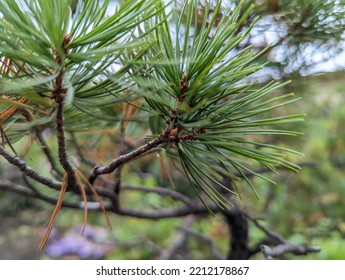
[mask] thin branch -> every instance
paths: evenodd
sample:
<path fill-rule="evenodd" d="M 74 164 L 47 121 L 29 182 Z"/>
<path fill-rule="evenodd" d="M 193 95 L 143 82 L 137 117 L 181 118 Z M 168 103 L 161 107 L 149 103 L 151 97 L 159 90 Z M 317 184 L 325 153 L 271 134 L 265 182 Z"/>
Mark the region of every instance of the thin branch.
<path fill-rule="evenodd" d="M 44 128 L 40 126 L 35 126 L 34 128 L 37 140 L 39 141 L 41 149 L 42 149 L 47 158 L 50 163 L 52 168 L 58 175 L 63 176 L 63 172 L 58 168 L 53 155 L 52 154 L 50 150 L 43 134 Z M 27 110 L 23 108 L 19 110 L 28 122 L 29 122 L 33 121 L 33 117 L 31 113 Z"/>
<path fill-rule="evenodd" d="M 200 232 L 193 231 L 193 230 L 187 227 L 181 227 L 181 230 L 185 232 L 188 235 L 193 236 L 198 239 L 208 244 L 211 250 L 211 254 L 213 255 L 214 259 L 221 260 L 225 259 L 224 258 L 224 255 L 219 251 L 214 242 L 208 235 L 200 233 Z"/>
<path fill-rule="evenodd" d="M 22 177 L 24 182 L 25 182 L 26 186 L 32 190 L 33 192 L 38 193 L 39 193 L 39 192 L 35 186 L 33 185 L 27 176 L 23 175 Z"/>
<path fill-rule="evenodd" d="M 265 256 L 266 259 L 280 258 L 281 257 L 287 253 L 291 253 L 295 255 L 306 255 L 311 253 L 320 252 L 322 248 L 315 246 L 310 247 L 306 244 L 298 244 L 286 243 L 271 247 L 263 244 L 259 247 Z"/>
<path fill-rule="evenodd" d="M 0 180 L 0 189 L 3 190 L 17 193 L 34 199 L 38 199 L 53 205 L 56 205 L 58 199 L 50 197 L 46 195 L 42 194 L 35 189 L 22 185 L 13 183 L 13 182 L 6 180 Z M 84 202 L 77 202 L 63 201 L 61 206 L 65 208 L 84 210 L 85 207 Z M 100 204 L 97 202 L 88 202 L 87 206 L 87 210 L 96 211 L 100 211 Z M 109 202 L 105 207 L 107 208 L 111 208 L 111 206 Z"/>
<path fill-rule="evenodd" d="M 182 230 L 174 241 L 172 242 L 170 247 L 161 252 L 160 257 L 160 259 L 165 260 L 169 260 L 176 259 L 176 255 L 181 248 L 185 247 L 186 242 L 187 240 L 188 234 L 187 232 Z M 193 215 L 189 215 L 184 218 L 183 228 L 186 228 L 191 227 L 195 220 Z"/>
<path fill-rule="evenodd" d="M 4 157 L 9 163 L 15 166 L 20 170 L 27 176 L 42 184 L 50 187 L 56 190 L 60 190 L 61 186 L 61 182 L 55 180 L 44 176 L 39 173 L 27 164 L 24 160 L 19 157 L 15 155 L 10 154 L 4 147 L 0 145 L 0 155 Z"/>
<path fill-rule="evenodd" d="M 152 211 L 144 211 L 139 209 L 125 208 L 121 208 L 116 212 L 112 211 L 119 215 L 124 216 L 134 217 L 142 219 L 158 220 L 161 219 L 170 218 L 183 217 L 191 214 L 200 215 L 210 215 L 209 210 L 204 207 L 206 206 L 200 203 L 195 203 L 194 205 L 179 207 L 163 208 Z M 219 206 L 211 204 L 209 207 L 214 214 L 220 211 Z"/>
<path fill-rule="evenodd" d="M 93 167 L 97 165 L 97 163 L 85 157 L 84 153 L 80 145 L 79 144 L 74 132 L 71 132 L 70 134 L 73 145 L 76 149 L 78 155 L 81 161 L 87 165 L 91 167 Z"/>
<path fill-rule="evenodd" d="M 122 155 L 111 161 L 108 165 L 102 166 L 97 166 L 93 169 L 92 173 L 89 178 L 89 181 L 92 185 L 99 175 L 103 174 L 107 174 L 111 173 L 120 166 L 130 161 L 143 155 L 147 152 L 161 144 L 168 142 L 169 136 L 171 129 L 167 128 L 156 138 L 148 142 L 142 146 L 133 151 L 126 154 Z"/>
<path fill-rule="evenodd" d="M 155 220 L 167 218 L 183 217 L 191 214 L 202 215 L 209 215 L 208 211 L 203 204 L 196 200 L 192 205 L 165 208 L 149 211 L 144 211 L 140 209 L 127 208 L 123 207 L 124 208 L 115 209 L 111 203 L 105 203 L 104 208 L 108 211 L 122 216 L 133 217 L 144 219 Z M 56 204 L 57 200 L 38 193 L 29 188 L 29 187 L 13 183 L 7 180 L 0 180 L 0 189 L 8 191 L 14 192 L 47 202 L 54 205 Z M 64 200 L 61 207 L 84 210 L 84 202 L 65 202 Z M 87 207 L 88 210 L 101 211 L 101 206 L 99 202 L 88 202 Z M 114 195 L 113 193 L 108 190 L 101 190 L 105 188 L 95 188 L 98 194 L 108 198 Z M 208 206 L 214 214 L 220 211 L 219 206 L 212 204 Z"/>
<path fill-rule="evenodd" d="M 1 141 L 0 145 L 2 143 L 4 146 L 7 143 L 12 151 L 13 151 L 13 153 L 17 155 L 17 153 L 11 142 L 7 136 L 4 130 L 1 125 L 3 124 L 0 124 L 0 131 L 1 137 Z"/>
<path fill-rule="evenodd" d="M 135 186 L 127 184 L 122 185 L 123 190 L 127 190 L 132 191 L 130 190 L 137 191 L 150 193 L 154 193 L 161 196 L 167 196 L 180 201 L 187 205 L 191 205 L 195 202 L 187 196 L 180 193 L 167 188 L 159 187 L 150 188 L 139 186 Z"/>
<path fill-rule="evenodd" d="M 43 151 L 50 163 L 52 168 L 58 175 L 62 176 L 63 174 L 59 168 L 58 168 L 54 158 L 43 135 L 42 130 L 36 127 L 35 129 L 36 135 L 37 138 L 40 144 Z"/>
<path fill-rule="evenodd" d="M 267 228 L 260 224 L 258 220 L 253 218 L 246 214 L 246 217 L 253 222 L 255 226 L 261 230 L 271 239 L 275 242 L 283 244 L 284 243 L 286 243 L 286 240 L 279 234 Z"/>
<path fill-rule="evenodd" d="M 287 253 L 291 253 L 297 255 L 306 255 L 310 253 L 319 252 L 321 251 L 320 247 L 314 246 L 310 246 L 306 244 L 294 244 L 290 242 L 285 239 L 279 234 L 261 225 L 257 219 L 252 218 L 248 215 L 246 215 L 248 219 L 252 221 L 255 225 L 255 226 L 261 230 L 267 235 L 268 239 L 265 243 L 274 243 L 278 245 L 273 246 L 269 246 L 261 242 L 258 247 L 264 255 L 266 259 L 281 258 Z M 258 252 L 258 249 L 252 249 L 251 252 Z"/>
<path fill-rule="evenodd" d="M 60 191 L 62 182 L 53 179 L 42 175 L 34 169 L 27 164 L 24 160 L 19 157 L 8 152 L 4 147 L 0 145 L 0 155 L 4 157 L 9 163 L 16 167 L 26 176 L 52 189 Z M 114 199 L 115 194 L 109 190 L 110 189 L 95 186 L 94 188 L 99 195 L 106 197 L 110 199 Z M 76 185 L 73 188 L 73 192 L 80 194 Z M 85 187 L 87 194 L 93 193 Z M 8 187 L 7 190 L 11 190 Z"/>
<path fill-rule="evenodd" d="M 64 101 L 60 100 L 56 102 L 58 102 L 57 111 L 55 119 L 57 136 L 58 144 L 58 152 L 59 160 L 64 169 L 68 175 L 68 184 L 69 188 L 76 185 L 76 180 L 73 166 L 72 165 L 68 158 L 65 138 L 64 119 L 63 106 L 63 102 Z"/>
<path fill-rule="evenodd" d="M 157 189 L 151 191 L 158 194 L 171 196 L 173 198 L 183 202 L 188 205 L 184 207 L 177 207 L 160 209 L 159 211 L 146 211 L 122 208 L 115 212 L 109 204 L 105 208 L 120 215 L 136 217 L 146 219 L 158 219 L 184 216 L 190 214 L 208 214 L 207 210 L 202 204 L 190 201 L 189 199 L 173 191 L 166 189 L 157 188 Z M 53 189 L 57 190 L 61 190 L 61 182 L 55 180 L 40 174 L 26 163 L 26 162 L 17 156 L 10 154 L 4 147 L 0 145 L 0 154 L 11 164 L 15 166 L 27 176 L 36 181 Z M 106 197 L 113 201 L 114 199 L 114 193 L 107 188 L 95 187 L 95 189 L 100 196 Z M 134 190 L 135 188 L 139 191 L 150 191 L 146 189 L 127 185 L 125 188 Z M 219 208 L 212 204 L 209 207 L 214 213 L 219 212 Z M 128 161 L 133 152 L 123 156 L 124 162 Z M 143 146 L 149 148 L 151 144 L 149 143 Z M 66 205 L 67 207 L 76 208 L 70 205 Z M 156 138 L 154 143 L 158 143 Z M 86 193 L 91 193 L 88 189 Z M 139 149 L 135 151 L 140 151 L 140 147 Z M 11 190 L 8 187 L 7 190 Z"/>

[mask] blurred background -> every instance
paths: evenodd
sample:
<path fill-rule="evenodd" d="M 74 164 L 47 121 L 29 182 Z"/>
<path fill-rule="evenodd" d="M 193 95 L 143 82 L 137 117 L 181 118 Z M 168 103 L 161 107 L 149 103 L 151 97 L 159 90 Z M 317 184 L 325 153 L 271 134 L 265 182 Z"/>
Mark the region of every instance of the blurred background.
<path fill-rule="evenodd" d="M 302 112 L 306 114 L 304 123 L 283 124 L 284 128 L 303 132 L 301 136 L 292 138 L 272 136 L 270 142 L 302 152 L 304 156 L 291 159 L 303 168 L 299 173 L 283 170 L 276 174 L 265 174 L 276 181 L 276 186 L 259 179 L 253 179 L 260 199 L 256 198 L 248 187 L 241 188 L 242 199 L 238 203 L 252 216 L 262 219 L 266 227 L 278 233 L 288 241 L 320 247 L 322 251 L 304 256 L 289 254 L 283 256 L 288 259 L 345 259 L 345 72 L 345 36 L 345 0 L 258 0 L 249 2 L 255 5 L 254 13 L 250 16 L 243 29 L 255 23 L 247 42 L 243 42 L 243 48 L 253 43 L 255 51 L 267 48 L 264 58 L 270 62 L 252 79 L 285 81 L 290 80 L 289 84 L 279 90 L 278 94 L 292 92 L 302 100 L 274 114 Z M 0 190 L 0 259 L 154 259 L 169 258 L 192 259 L 220 259 L 228 254 L 231 236 L 226 222 L 221 215 L 211 216 L 206 215 L 156 220 L 147 220 L 110 214 L 112 230 L 108 228 L 102 213 L 89 212 L 88 225 L 84 237 L 79 234 L 84 215 L 81 210 L 62 209 L 55 224 L 55 228 L 44 251 L 40 254 L 36 248 L 44 232 L 44 227 L 53 209 L 51 205 L 16 194 Z M 169 178 L 162 176 L 159 162 L 148 156 L 123 169 L 123 183 L 151 188 L 158 186 L 170 186 Z M 141 208 L 149 207 L 155 209 L 174 203 L 151 193 L 140 194 L 129 192 L 125 194 L 126 204 Z M 14 144 L 19 154 L 25 151 L 28 163 L 44 172 L 44 161 L 39 152 L 24 139 Z M 0 177 L 15 181 L 20 179 L 17 172 L 0 159 Z M 250 244 L 254 246 L 264 237 L 263 230 L 250 222 Z M 104 157 L 112 145 L 111 141 L 103 139 L 102 148 L 88 152 L 96 160 Z M 81 145 L 99 140 L 95 132 L 89 132 L 80 137 Z M 188 186 L 184 180 L 176 187 L 183 192 Z M 223 1 L 224 6 L 235 5 L 237 1 Z M 264 259 L 263 254 L 254 254 L 252 259 Z M 203 1 L 200 1 L 200 16 L 202 16 Z M 54 137 L 47 139 L 54 145 Z M 254 23 L 255 16 L 261 17 Z"/>

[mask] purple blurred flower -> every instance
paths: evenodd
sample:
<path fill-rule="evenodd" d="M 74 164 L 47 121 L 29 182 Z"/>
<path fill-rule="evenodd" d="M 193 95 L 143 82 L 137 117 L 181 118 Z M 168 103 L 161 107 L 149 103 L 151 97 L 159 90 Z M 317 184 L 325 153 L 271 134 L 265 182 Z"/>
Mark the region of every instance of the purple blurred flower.
<path fill-rule="evenodd" d="M 107 253 L 114 249 L 115 243 L 108 232 L 105 229 L 88 226 L 85 229 L 84 236 L 81 235 L 82 228 L 81 224 L 71 229 L 65 233 L 63 237 L 58 238 L 57 230 L 54 228 L 54 236 L 50 238 L 46 247 L 44 250 L 45 253 L 55 259 L 59 259 L 64 258 L 70 256 L 74 256 L 80 259 L 100 259 L 104 257 Z"/>

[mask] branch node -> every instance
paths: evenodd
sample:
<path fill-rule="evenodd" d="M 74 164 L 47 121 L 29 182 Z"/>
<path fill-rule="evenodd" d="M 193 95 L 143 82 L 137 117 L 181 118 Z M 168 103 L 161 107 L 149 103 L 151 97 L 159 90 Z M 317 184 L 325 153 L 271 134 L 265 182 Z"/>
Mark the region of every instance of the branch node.
<path fill-rule="evenodd" d="M 94 167 L 90 176 L 89 177 L 88 181 L 89 181 L 91 185 L 93 185 L 98 175 L 98 172 L 97 172 L 100 167 L 101 166 L 98 165 L 94 166 Z"/>

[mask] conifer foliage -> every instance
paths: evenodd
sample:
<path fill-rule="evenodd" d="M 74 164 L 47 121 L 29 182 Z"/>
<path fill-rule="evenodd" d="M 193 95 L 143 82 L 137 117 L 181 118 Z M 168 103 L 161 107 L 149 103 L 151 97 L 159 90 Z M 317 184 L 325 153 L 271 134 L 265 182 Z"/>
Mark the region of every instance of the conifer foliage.
<path fill-rule="evenodd" d="M 275 172 L 278 165 L 297 171 L 299 167 L 287 159 L 293 150 L 268 143 L 266 137 L 272 135 L 297 136 L 297 132 L 284 130 L 284 123 L 302 120 L 302 114 L 282 115 L 280 108 L 296 101 L 292 94 L 276 94 L 282 85 L 273 81 L 264 84 L 253 79 L 253 75 L 266 66 L 262 59 L 267 49 L 256 51 L 246 43 L 253 25 L 257 22 L 251 1 L 217 1 L 213 3 L 194 0 L 168 3 L 158 0 L 123 1 L 109 13 L 109 1 L 87 0 L 81 1 L 9 0 L 0 2 L 0 49 L 1 63 L 0 102 L 1 156 L 11 165 L 16 166 L 31 183 L 21 191 L 44 200 L 48 200 L 42 192 L 32 186 L 36 183 L 61 192 L 51 222 L 51 226 L 60 207 L 65 205 L 64 198 L 65 191 L 75 193 L 84 201 L 85 217 L 87 213 L 87 195 L 92 195 L 99 201 L 99 209 L 126 215 L 118 200 L 120 189 L 120 169 L 127 163 L 151 153 L 163 155 L 173 162 L 185 175 L 204 207 L 211 212 L 231 207 L 229 197 L 238 194 L 237 189 L 224 184 L 224 178 L 230 178 L 235 185 L 238 179 L 243 178 L 256 194 L 255 187 L 248 177 L 254 175 L 270 181 L 272 180 L 254 171 L 257 167 L 265 167 Z M 96 130 L 113 132 L 115 156 L 111 158 L 86 160 L 86 154 L 77 143 L 80 132 Z M 25 155 L 16 154 L 15 142 L 29 140 L 42 150 L 50 165 L 51 173 L 47 174 L 30 166 L 25 160 Z M 145 131 L 146 135 L 127 144 L 125 132 L 130 125 L 134 131 Z M 104 174 L 116 174 L 114 185 L 100 188 Z M 54 144 L 46 143 L 49 132 L 55 136 Z M 267 112 L 277 111 L 276 117 L 268 117 Z M 73 161 L 76 156 L 84 165 L 80 166 Z M 178 197 L 179 193 L 172 190 L 170 195 Z M 173 182 L 175 177 L 165 170 Z"/>

